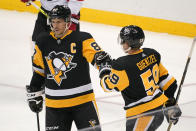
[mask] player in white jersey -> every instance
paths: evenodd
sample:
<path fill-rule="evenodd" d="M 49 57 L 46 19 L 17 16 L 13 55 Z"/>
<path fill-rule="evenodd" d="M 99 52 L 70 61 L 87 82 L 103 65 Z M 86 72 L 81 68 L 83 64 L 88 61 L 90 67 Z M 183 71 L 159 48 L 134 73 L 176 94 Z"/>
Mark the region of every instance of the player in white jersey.
<path fill-rule="evenodd" d="M 82 5 L 84 0 L 40 0 L 41 4 L 41 7 L 47 14 L 54 6 L 59 5 L 64 5 L 68 6 L 71 10 L 71 14 L 72 18 L 71 17 L 72 23 L 70 27 L 70 30 L 75 30 L 79 31 L 79 25 L 80 13 L 80 9 Z M 46 32 L 50 31 L 50 27 L 47 23 L 47 18 L 40 12 L 39 11 L 38 16 L 35 25 L 32 37 L 32 41 L 36 41 L 36 40 L 38 36 L 41 32 Z M 21 0 L 22 2 L 27 3 L 31 0 Z M 34 1 L 36 0 L 32 0 L 30 1 Z"/>

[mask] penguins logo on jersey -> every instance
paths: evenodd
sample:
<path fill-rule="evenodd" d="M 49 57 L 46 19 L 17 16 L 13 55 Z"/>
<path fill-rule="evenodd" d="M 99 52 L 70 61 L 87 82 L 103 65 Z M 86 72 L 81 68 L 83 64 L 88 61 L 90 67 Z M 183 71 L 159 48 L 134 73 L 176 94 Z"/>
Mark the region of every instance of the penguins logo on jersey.
<path fill-rule="evenodd" d="M 67 79 L 66 72 L 70 71 L 71 70 L 77 66 L 77 64 L 71 62 L 73 58 L 73 56 L 66 53 L 61 52 L 57 53 L 54 51 L 49 53 L 48 57 L 45 57 L 46 60 L 51 74 L 49 74 L 47 75 L 47 79 L 54 79 L 56 83 L 60 86 L 61 83 L 63 79 Z"/>

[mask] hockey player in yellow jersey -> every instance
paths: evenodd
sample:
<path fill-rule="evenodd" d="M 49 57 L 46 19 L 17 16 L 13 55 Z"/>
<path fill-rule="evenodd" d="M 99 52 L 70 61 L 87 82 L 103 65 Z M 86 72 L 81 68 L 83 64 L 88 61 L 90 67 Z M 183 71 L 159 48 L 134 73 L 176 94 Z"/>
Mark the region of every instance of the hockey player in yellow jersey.
<path fill-rule="evenodd" d="M 102 56 L 103 60 L 109 55 L 102 50 L 95 41 L 93 37 L 89 33 L 69 30 L 71 14 L 69 7 L 61 6 L 58 5 L 53 8 L 49 14 L 49 18 L 50 24 L 52 31 L 49 33 L 42 33 L 38 38 L 35 45 L 35 50 L 32 61 L 34 73 L 32 77 L 30 85 L 27 88 L 28 103 L 32 111 L 37 113 L 41 111 L 42 109 L 43 98 L 42 95 L 43 90 L 45 90 L 46 119 L 46 131 L 70 131 L 73 120 L 74 121 L 78 129 L 81 129 L 90 127 L 94 130 L 99 131 L 101 130 L 98 116 L 98 112 L 96 104 L 90 77 L 89 66 L 90 62 L 94 67 L 95 63 L 94 56 Z M 45 89 L 40 88 L 45 84 Z"/>
<path fill-rule="evenodd" d="M 164 114 L 168 121 L 176 124 L 178 120 L 181 115 L 181 110 L 175 102 L 174 94 L 177 88 L 177 84 L 176 80 L 173 76 L 169 74 L 167 69 L 163 65 L 161 62 L 161 56 L 156 50 L 149 48 L 140 48 L 143 44 L 145 37 L 143 30 L 139 26 L 130 25 L 122 28 L 119 35 L 119 42 L 122 47 L 124 51 L 127 55 L 118 58 L 118 59 L 110 61 L 106 61 L 106 63 L 99 63 L 99 61 L 96 57 L 96 62 L 100 66 L 99 70 L 101 81 L 101 86 L 106 92 L 117 91 L 121 91 L 122 96 L 125 102 L 124 108 L 126 111 L 127 122 L 126 123 L 126 131 L 154 131 L 160 126 L 164 119 Z M 169 106 L 173 106 L 174 107 L 167 110 L 162 111 L 162 109 Z"/>

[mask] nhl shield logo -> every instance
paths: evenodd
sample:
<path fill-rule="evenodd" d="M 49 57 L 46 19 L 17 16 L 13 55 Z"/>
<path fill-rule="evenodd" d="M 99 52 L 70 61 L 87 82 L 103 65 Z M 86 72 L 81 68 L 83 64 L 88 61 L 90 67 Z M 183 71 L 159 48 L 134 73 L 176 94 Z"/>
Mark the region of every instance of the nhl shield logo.
<path fill-rule="evenodd" d="M 46 58 L 45 56 L 45 58 L 49 68 L 51 74 L 49 74 L 47 75 L 47 79 L 54 79 L 56 83 L 60 86 L 63 79 L 67 79 L 66 72 L 70 71 L 71 70 L 77 66 L 77 64 L 71 62 L 73 58 L 73 56 L 66 53 L 61 52 L 57 53 L 54 51 L 50 53 L 49 54 Z"/>

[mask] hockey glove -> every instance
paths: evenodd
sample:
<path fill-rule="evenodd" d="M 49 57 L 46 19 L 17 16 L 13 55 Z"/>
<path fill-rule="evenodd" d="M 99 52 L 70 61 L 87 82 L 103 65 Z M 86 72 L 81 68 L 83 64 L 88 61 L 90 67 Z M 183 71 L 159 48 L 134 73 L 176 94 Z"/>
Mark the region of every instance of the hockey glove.
<path fill-rule="evenodd" d="M 177 124 L 178 121 L 180 116 L 181 116 L 182 113 L 180 108 L 179 107 L 176 103 L 175 98 L 173 98 L 169 99 L 165 104 L 165 108 L 166 107 L 164 110 L 164 115 L 165 115 L 168 122 L 169 124 L 170 122 L 174 124 L 174 125 Z"/>
<path fill-rule="evenodd" d="M 107 52 L 103 51 L 99 52 L 97 52 L 94 57 L 96 65 L 97 65 L 99 68 L 101 64 L 105 65 L 106 63 L 109 64 L 110 64 L 111 60 L 112 61 L 111 57 Z"/>
<path fill-rule="evenodd" d="M 21 0 L 21 2 L 28 3 L 26 2 L 32 1 L 36 1 L 34 0 Z"/>
<path fill-rule="evenodd" d="M 30 108 L 33 112 L 37 113 L 41 111 L 42 111 L 43 107 L 43 100 L 42 93 L 43 95 L 43 90 L 35 91 L 37 90 L 33 89 L 34 88 L 27 85 L 26 87 L 27 93 L 27 98 L 28 104 Z"/>
<path fill-rule="evenodd" d="M 76 31 L 77 27 L 77 26 L 79 23 L 80 16 L 78 15 L 72 14 L 71 17 L 71 21 L 72 23 L 69 29 L 75 31 Z"/>

